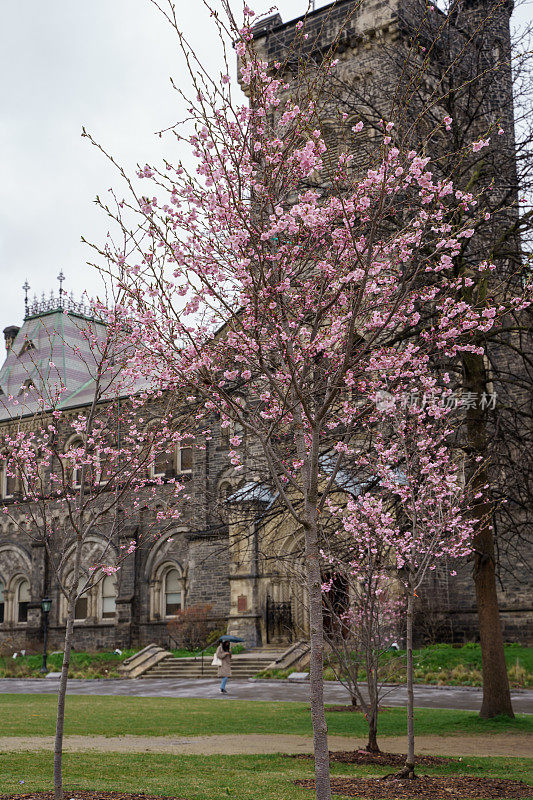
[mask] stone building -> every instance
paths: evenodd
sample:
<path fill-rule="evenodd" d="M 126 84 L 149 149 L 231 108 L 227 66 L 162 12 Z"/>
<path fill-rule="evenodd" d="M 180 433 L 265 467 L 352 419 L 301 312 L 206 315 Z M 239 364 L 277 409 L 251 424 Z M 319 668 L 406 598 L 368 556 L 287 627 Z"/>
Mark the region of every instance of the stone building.
<path fill-rule="evenodd" d="M 303 539 L 300 532 L 277 513 L 275 494 L 258 478 L 250 452 L 243 477 L 235 474 L 229 462 L 228 434 L 211 420 L 212 437 L 205 450 L 184 448 L 174 456 L 170 474 L 165 463 L 165 475 L 177 474 L 188 481 L 190 497 L 178 522 L 162 535 L 142 538 L 146 523 L 142 513 L 128 514 L 114 546 L 136 540 L 139 548 L 124 560 L 116 575 L 107 576 L 77 602 L 73 645 L 79 649 L 108 649 L 144 646 L 151 642 L 169 644 L 167 625 L 178 609 L 209 603 L 212 617 L 252 645 L 290 642 L 308 636 L 306 593 L 302 567 Z M 5 518 L 0 518 L 0 645 L 5 652 L 38 647 L 42 636 L 41 598 L 51 596 L 50 639 L 52 648 L 61 647 L 66 610 L 42 543 L 18 530 Z M 80 332 L 87 319 L 82 305 L 54 298 L 30 308 L 21 328 L 5 328 L 7 355 L 0 373 L 0 385 L 4 407 L 0 427 L 11 424 L 14 415 L 6 413 L 7 399 L 27 389 L 33 367 L 49 363 L 51 334 L 63 328 L 53 344 L 53 358 L 68 389 L 61 408 L 75 413 L 88 402 L 87 377 L 82 358 L 71 360 L 72 347 L 84 347 Z M 465 564 L 454 579 L 445 568 L 434 574 L 422 597 L 425 604 L 423 633 L 430 637 L 459 640 L 476 638 L 476 616 L 469 564 Z M 501 594 L 502 620 L 507 640 L 528 641 L 529 611 L 525 599 L 527 594 L 520 581 L 508 582 Z M 0 478 L 1 502 L 8 507 L 16 500 L 18 486 L 4 471 Z M 85 564 L 95 564 L 104 545 L 97 534 L 87 538 L 84 554 Z M 68 544 L 63 569 L 65 576 L 72 567 Z M 25 424 L 34 424 L 29 414 Z M 25 425 L 24 415 L 17 425 Z"/>
<path fill-rule="evenodd" d="M 180 607 L 209 603 L 213 617 L 226 620 L 229 610 L 228 529 L 219 521 L 214 525 L 204 502 L 196 503 L 197 493 L 209 496 L 226 474 L 228 445 L 226 439 L 203 452 L 181 445 L 173 455 L 151 464 L 149 477 L 166 479 L 172 473 L 194 488 L 178 522 L 159 536 L 154 534 L 143 511 L 124 513 L 124 522 L 111 548 L 116 556 L 124 543 L 137 542 L 137 550 L 122 561 L 119 571 L 104 578 L 78 600 L 76 608 L 74 647 L 94 649 L 137 646 L 154 641 L 167 643 L 166 623 Z M 6 359 L 0 371 L 0 430 L 15 426 L 22 431 L 43 425 L 30 397 L 33 386 L 41 397 L 43 376 L 48 386 L 66 386 L 58 406 L 67 419 L 90 405 L 93 395 L 86 330 L 101 333 L 104 326 L 89 316 L 88 308 L 61 295 L 28 306 L 23 325 L 5 328 Z M 0 480 L 2 502 L 12 514 L 0 518 L 0 647 L 5 650 L 33 647 L 41 636 L 40 600 L 47 595 L 52 599 L 49 630 L 52 648 L 60 646 L 66 617 L 66 604 L 60 592 L 42 538 L 32 536 L 32 523 L 25 518 L 20 484 L 3 468 Z M 88 536 L 83 548 L 84 567 L 95 564 L 106 545 L 105 537 L 97 532 Z M 74 547 L 66 536 L 59 546 L 64 547 L 60 578 L 68 581 Z M 56 527 L 65 525 L 65 510 L 59 510 Z M 74 444 L 72 435 L 63 441 L 65 451 Z M 78 478 L 72 474 L 74 487 Z M 15 526 L 18 517 L 24 521 Z"/>
<path fill-rule="evenodd" d="M 229 462 L 229 438 L 214 415 L 211 426 L 212 436 L 205 449 L 176 453 L 170 471 L 188 479 L 191 498 L 175 528 L 137 550 L 124 563 L 115 576 L 101 581 L 78 605 L 75 626 L 75 648 L 141 647 L 151 642 L 168 643 L 167 623 L 178 609 L 202 603 L 212 605 L 212 616 L 228 622 L 230 632 L 242 635 L 251 646 L 306 637 L 308 630 L 305 593 L 301 571 L 302 540 L 299 532 L 277 518 L 275 495 L 259 480 L 252 458 L 238 476 Z M 370 123 L 370 134 L 354 143 L 363 151 L 372 149 L 372 125 L 391 114 L 391 98 L 398 84 L 401 64 L 421 7 L 405 0 L 340 0 L 306 15 L 306 59 L 320 58 L 337 39 L 343 99 L 350 114 L 362 115 Z M 17 396 L 22 386 L 31 387 L 32 376 L 28 364 L 53 360 L 69 390 L 62 407 L 77 410 L 87 401 L 87 375 L 76 360 L 64 358 L 64 341 L 77 345 L 80 323 L 87 319 L 85 308 L 65 299 L 61 296 L 28 307 L 22 327 L 5 328 L 7 355 L 0 373 L 0 397 Z M 49 594 L 53 602 L 50 617 L 52 646 L 59 646 L 64 625 L 64 605 L 51 575 L 44 548 L 21 536 L 0 518 L 0 647 L 8 650 L 38 644 L 42 633 L 39 600 Z M 446 569 L 434 572 L 424 594 L 427 634 L 456 640 L 476 638 L 476 611 L 470 564 L 463 564 L 453 579 Z M 516 191 L 513 148 L 511 83 L 508 71 L 486 95 L 481 116 L 473 126 L 473 135 L 479 135 L 488 114 L 505 120 L 506 133 L 498 142 L 502 193 Z M 502 624 L 506 640 L 533 641 L 533 616 L 529 576 L 511 569 L 500 590 Z M 268 60 L 282 60 L 295 36 L 299 19 L 284 23 L 278 13 L 257 24 L 254 34 L 260 54 Z M 499 3 L 490 25 L 495 47 L 485 51 L 491 59 L 508 52 L 510 3 Z M 339 99 L 332 92 L 324 125 L 330 151 L 345 146 L 337 126 Z M 470 0 L 460 5 L 461 25 L 457 22 L 458 37 L 462 36 L 462 22 L 467 17 L 475 22 L 483 10 L 483 3 Z M 129 516 L 122 533 L 125 542 L 143 536 L 142 514 Z M 9 504 L 17 490 L 6 473 L 0 476 L 2 503 Z M 63 331 L 50 359 L 50 331 Z M 96 554 L 100 545 L 97 538 L 88 544 Z M 424 28 L 424 35 L 431 37 L 431 28 Z"/>

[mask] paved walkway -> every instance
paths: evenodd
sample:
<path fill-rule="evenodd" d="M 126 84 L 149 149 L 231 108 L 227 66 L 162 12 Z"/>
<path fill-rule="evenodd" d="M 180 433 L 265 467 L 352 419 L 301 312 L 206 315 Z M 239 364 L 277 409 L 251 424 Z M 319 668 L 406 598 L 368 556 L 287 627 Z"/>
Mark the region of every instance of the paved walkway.
<path fill-rule="evenodd" d="M 312 753 L 312 738 L 295 735 L 250 735 L 201 736 L 188 738 L 127 736 L 119 737 L 91 736 L 65 736 L 64 749 L 68 752 L 86 752 L 91 750 L 101 752 L 186 754 L 262 754 L 285 753 Z M 468 736 L 447 737 L 437 736 L 416 736 L 416 753 L 422 754 L 445 755 L 463 757 L 480 755 L 484 756 L 527 757 L 532 754 L 533 736 L 499 734 L 484 737 Z M 1 737 L 0 741 L 2 752 L 21 751 L 53 750 L 53 737 Z M 352 750 L 364 747 L 366 742 L 362 739 L 357 740 L 352 737 L 329 736 L 328 741 L 331 750 Z M 380 737 L 380 743 L 386 752 L 405 753 L 407 745 L 406 737 Z"/>
<path fill-rule="evenodd" d="M 309 701 L 309 683 L 274 680 L 230 680 L 228 696 L 220 696 L 218 682 L 211 679 L 130 679 L 84 680 L 70 679 L 68 693 L 79 695 L 116 695 L 146 697 L 218 698 L 222 700 L 240 699 L 264 701 Z M 481 689 L 473 687 L 443 687 L 416 685 L 415 690 L 415 705 L 419 707 L 480 710 L 482 697 Z M 0 679 L 0 693 L 57 693 L 59 681 L 56 679 Z M 533 690 L 520 690 L 512 692 L 513 706 L 517 713 L 533 713 Z M 347 704 L 349 694 L 340 684 L 328 681 L 325 685 L 325 699 L 328 704 Z M 386 706 L 406 707 L 406 690 L 404 686 L 392 687 L 382 703 Z"/>

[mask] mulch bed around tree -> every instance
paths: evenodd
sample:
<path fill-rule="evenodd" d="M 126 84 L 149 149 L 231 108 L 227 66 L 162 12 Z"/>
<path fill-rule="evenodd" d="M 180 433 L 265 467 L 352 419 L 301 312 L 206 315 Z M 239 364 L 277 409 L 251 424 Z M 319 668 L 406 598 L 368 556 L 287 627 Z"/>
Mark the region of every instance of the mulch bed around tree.
<path fill-rule="evenodd" d="M 157 796 L 135 793 L 135 794 L 116 791 L 80 790 L 71 790 L 65 787 L 64 791 L 66 800 L 164 800 L 161 796 Z M 41 792 L 39 791 L 28 794 L 20 794 L 14 795 L 4 798 L 4 800 L 54 800 L 54 791 Z M 165 800 L 184 800 L 184 798 L 168 797 Z"/>
<path fill-rule="evenodd" d="M 349 764 L 366 764 L 370 765 L 374 764 L 386 766 L 404 766 L 406 759 L 406 755 L 382 752 L 380 753 L 373 753 L 362 749 L 351 751 L 330 751 L 330 761 Z M 421 755 L 417 755 L 414 762 L 418 765 L 433 766 L 449 763 L 453 763 L 456 759 L 443 756 Z M 289 757 L 301 759 L 313 759 L 313 754 L 288 754 Z"/>
<path fill-rule="evenodd" d="M 368 798 L 372 800 L 414 800 L 421 798 L 432 800 L 454 799 L 467 800 L 473 798 L 533 798 L 533 787 L 521 781 L 502 779 L 488 779 L 473 777 L 443 777 L 421 776 L 413 780 L 353 778 L 331 778 L 332 793 L 348 796 Z M 308 789 L 314 789 L 314 780 L 297 780 L 295 784 Z"/>

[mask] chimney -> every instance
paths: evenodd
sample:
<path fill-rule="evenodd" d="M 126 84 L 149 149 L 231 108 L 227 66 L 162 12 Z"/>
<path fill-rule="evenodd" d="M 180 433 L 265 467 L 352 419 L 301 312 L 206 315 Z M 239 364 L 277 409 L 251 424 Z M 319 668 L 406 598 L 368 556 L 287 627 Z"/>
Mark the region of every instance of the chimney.
<path fill-rule="evenodd" d="M 6 346 L 6 351 L 9 352 L 15 340 L 20 329 L 18 326 L 9 326 L 4 329 L 5 344 Z"/>

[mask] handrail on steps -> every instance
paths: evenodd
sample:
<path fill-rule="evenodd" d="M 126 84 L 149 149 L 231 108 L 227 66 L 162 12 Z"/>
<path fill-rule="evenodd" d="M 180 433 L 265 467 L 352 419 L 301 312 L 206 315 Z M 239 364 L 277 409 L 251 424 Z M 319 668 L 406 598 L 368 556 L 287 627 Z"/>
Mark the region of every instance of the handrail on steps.
<path fill-rule="evenodd" d="M 212 643 L 206 645 L 203 649 L 194 656 L 195 662 L 201 655 L 201 674 L 204 675 L 204 654 L 206 650 L 213 646 L 214 642 L 210 642 Z M 168 632 L 168 638 L 173 641 L 176 646 L 179 646 L 175 638 Z"/>

